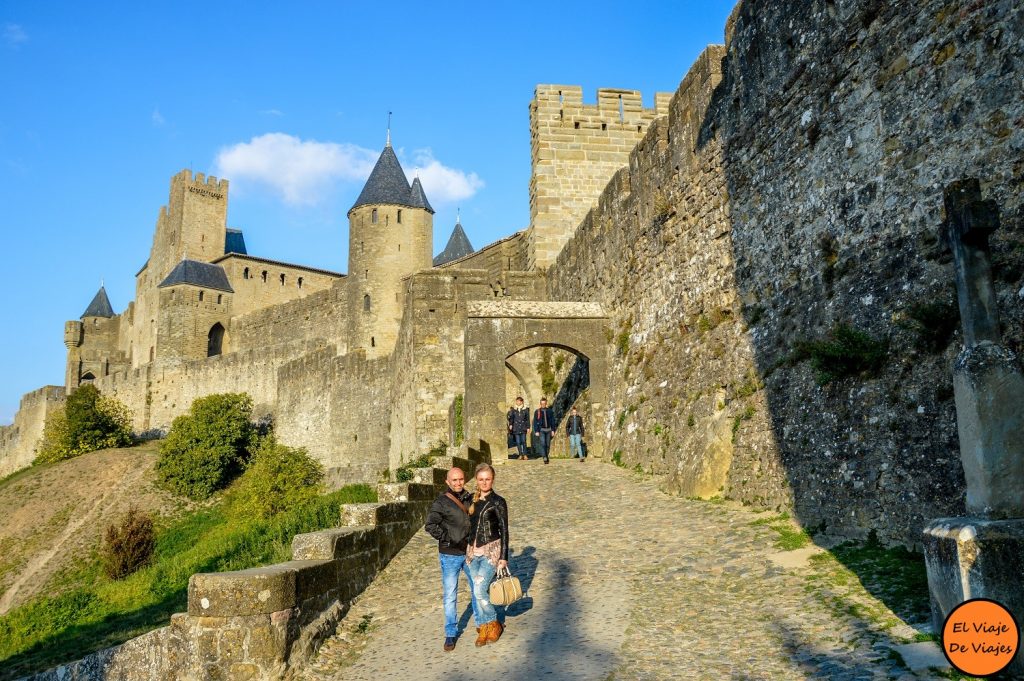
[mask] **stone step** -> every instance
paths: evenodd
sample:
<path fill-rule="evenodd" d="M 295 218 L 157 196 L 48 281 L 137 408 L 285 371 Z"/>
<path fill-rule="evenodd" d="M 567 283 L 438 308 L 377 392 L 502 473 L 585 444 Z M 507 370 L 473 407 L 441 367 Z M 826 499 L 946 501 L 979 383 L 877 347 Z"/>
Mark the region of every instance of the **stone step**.
<path fill-rule="evenodd" d="M 428 507 L 432 501 L 394 502 L 383 502 L 352 504 L 344 504 L 341 508 L 340 526 L 345 527 L 376 526 L 396 523 L 409 522 Z"/>
<path fill-rule="evenodd" d="M 376 550 L 378 541 L 374 526 L 350 526 L 294 535 L 292 543 L 292 560 L 320 560 L 341 559 L 360 552 Z"/>
<path fill-rule="evenodd" d="M 446 486 L 446 481 L 447 469 L 432 467 L 427 468 L 420 468 L 412 469 L 413 478 L 411 482 L 419 484 L 428 484 L 434 486 L 438 493 Z"/>
<path fill-rule="evenodd" d="M 458 467 L 462 469 L 468 480 L 474 473 L 476 465 L 471 460 L 460 457 L 448 456 L 443 456 L 439 457 L 431 457 L 431 465 L 446 472 L 453 467 Z"/>
<path fill-rule="evenodd" d="M 434 484 L 424 484 L 412 482 L 402 483 L 382 483 L 377 486 L 378 498 L 380 502 L 399 502 L 432 501 L 438 495 Z"/>
<path fill-rule="evenodd" d="M 341 579 L 340 564 L 337 560 L 292 560 L 284 563 L 238 571 L 194 574 L 189 580 L 188 595 L 188 613 L 193 616 L 210 617 L 229 617 L 268 614 L 292 608 L 309 598 L 318 596 L 338 587 Z"/>

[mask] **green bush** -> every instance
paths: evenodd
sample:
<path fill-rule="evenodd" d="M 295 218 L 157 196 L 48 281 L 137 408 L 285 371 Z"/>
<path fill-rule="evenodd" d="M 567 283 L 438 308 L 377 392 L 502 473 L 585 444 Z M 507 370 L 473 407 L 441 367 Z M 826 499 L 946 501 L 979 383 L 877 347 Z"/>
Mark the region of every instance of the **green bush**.
<path fill-rule="evenodd" d="M 197 500 L 205 499 L 226 486 L 241 473 L 258 440 L 257 429 L 251 421 L 252 399 L 244 393 L 228 394 L 212 395 L 195 400 L 188 413 L 175 419 L 166 439 L 161 445 L 156 470 L 158 484 L 178 494 Z"/>
<path fill-rule="evenodd" d="M 246 517 L 269 518 L 288 509 L 302 505 L 323 493 L 324 467 L 310 456 L 305 449 L 289 447 L 276 442 L 271 436 L 263 441 L 246 470 L 234 485 L 230 493 L 230 506 L 233 514 Z"/>
<path fill-rule="evenodd" d="M 823 385 L 835 380 L 855 375 L 876 373 L 884 365 L 888 352 L 888 342 L 874 338 L 868 334 L 844 324 L 837 324 L 826 339 L 815 341 L 805 341 L 797 344 L 792 360 L 810 359 L 818 384 Z"/>
<path fill-rule="evenodd" d="M 113 397 L 103 396 L 93 384 L 84 384 L 70 394 L 63 408 L 56 410 L 48 417 L 44 426 L 43 440 L 36 463 L 49 463 L 63 460 L 101 449 L 132 445 L 130 410 Z"/>
<path fill-rule="evenodd" d="M 948 297 L 931 302 L 913 304 L 908 307 L 904 318 L 898 323 L 916 333 L 915 344 L 917 349 L 923 352 L 936 353 L 942 352 L 949 344 L 955 331 L 959 327 L 960 321 L 958 303 Z"/>
<path fill-rule="evenodd" d="M 132 507 L 119 524 L 115 523 L 107 526 L 101 550 L 101 560 L 104 572 L 112 579 L 121 579 L 131 574 L 151 562 L 155 546 L 154 524 L 151 515 Z"/>

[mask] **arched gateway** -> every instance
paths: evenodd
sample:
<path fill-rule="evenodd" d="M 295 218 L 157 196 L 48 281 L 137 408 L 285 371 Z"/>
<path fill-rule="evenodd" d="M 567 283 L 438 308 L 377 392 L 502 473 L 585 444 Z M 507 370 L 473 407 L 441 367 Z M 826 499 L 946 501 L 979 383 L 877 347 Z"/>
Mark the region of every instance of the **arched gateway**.
<path fill-rule="evenodd" d="M 492 456 L 495 461 L 504 459 L 506 448 L 506 359 L 523 350 L 539 346 L 550 346 L 568 350 L 588 361 L 590 377 L 589 394 L 594 423 L 588 424 L 588 443 L 590 455 L 604 456 L 604 440 L 602 436 L 607 410 L 607 344 L 605 340 L 606 316 L 599 303 L 519 301 L 477 301 L 468 303 L 465 342 L 465 394 L 464 419 L 466 440 L 470 448 Z"/>

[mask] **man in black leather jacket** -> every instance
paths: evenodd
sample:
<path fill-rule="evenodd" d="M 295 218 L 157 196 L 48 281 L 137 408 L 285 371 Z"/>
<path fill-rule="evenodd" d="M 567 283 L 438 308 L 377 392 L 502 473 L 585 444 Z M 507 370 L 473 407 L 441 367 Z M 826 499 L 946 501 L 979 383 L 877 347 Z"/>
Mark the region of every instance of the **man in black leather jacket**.
<path fill-rule="evenodd" d="M 458 618 L 457 597 L 459 574 L 465 571 L 468 581 L 469 575 L 466 557 L 467 540 L 470 530 L 470 518 L 465 507 L 470 503 L 472 495 L 464 489 L 465 475 L 460 468 L 454 467 L 447 472 L 446 481 L 448 487 L 433 503 L 427 515 L 425 530 L 438 541 L 439 559 L 442 573 L 443 599 L 445 618 L 445 641 L 442 649 L 449 651 L 454 649 L 458 631 Z"/>

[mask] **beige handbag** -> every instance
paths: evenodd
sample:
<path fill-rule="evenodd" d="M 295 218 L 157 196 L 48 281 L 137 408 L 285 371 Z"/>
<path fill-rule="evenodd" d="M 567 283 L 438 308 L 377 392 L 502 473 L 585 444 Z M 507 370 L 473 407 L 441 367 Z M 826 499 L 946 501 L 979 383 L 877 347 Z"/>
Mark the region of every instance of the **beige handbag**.
<path fill-rule="evenodd" d="M 505 566 L 503 575 L 501 571 L 497 572 L 496 579 L 489 585 L 489 596 L 492 604 L 506 606 L 510 605 L 523 597 L 523 590 L 519 579 L 511 574 L 510 570 Z"/>

